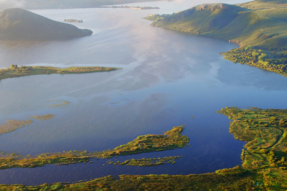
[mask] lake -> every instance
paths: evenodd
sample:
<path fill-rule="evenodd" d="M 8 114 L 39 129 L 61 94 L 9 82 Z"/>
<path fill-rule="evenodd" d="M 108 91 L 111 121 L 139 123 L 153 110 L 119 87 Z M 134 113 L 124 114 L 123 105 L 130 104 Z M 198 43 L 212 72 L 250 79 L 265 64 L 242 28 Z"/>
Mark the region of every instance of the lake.
<path fill-rule="evenodd" d="M 185 1 L 138 3 L 129 6 L 158 6 L 160 10 L 100 9 L 32 10 L 36 13 L 58 21 L 66 19 L 83 19 L 84 23 L 75 25 L 81 28 L 88 28 L 94 31 L 92 36 L 69 41 L 13 44 L 9 43 L 0 43 L 0 68 L 6 68 L 12 64 L 23 65 L 46 65 L 59 67 L 80 66 L 109 66 L 122 67 L 123 70 L 101 73 L 66 75 L 56 74 L 24 77 L 0 80 L 0 124 L 10 119 L 24 120 L 34 115 L 57 114 L 54 119 L 46 121 L 36 121 L 29 126 L 0 136 L 0 150 L 4 152 L 36 155 L 41 153 L 74 150 L 100 151 L 113 148 L 132 140 L 142 134 L 159 134 L 170 129 L 174 126 L 185 125 L 184 135 L 190 137 L 190 147 L 168 151 L 148 153 L 131 156 L 122 156 L 114 159 L 121 161 L 133 158 L 149 158 L 171 156 L 183 156 L 175 164 L 153 167 L 131 167 L 107 165 L 105 159 L 91 164 L 80 164 L 64 166 L 50 165 L 41 168 L 0 170 L 0 184 L 22 184 L 31 185 L 58 182 L 71 182 L 81 180 L 88 180 L 109 175 L 132 174 L 188 174 L 212 172 L 218 169 L 232 167 L 241 164 L 240 155 L 245 142 L 235 140 L 229 132 L 229 118 L 215 112 L 226 106 L 270 108 L 285 109 L 284 101 L 287 95 L 287 78 L 254 67 L 232 63 L 223 59 L 220 53 L 237 47 L 238 45 L 215 39 L 180 33 L 150 26 L 151 22 L 141 19 L 149 14 L 158 14 L 177 12 L 205 2 L 225 2 L 217 0 L 211 1 Z M 49 107 L 60 102 L 68 100 L 72 103 L 64 107 Z M 230 3 L 238 3 L 242 1 L 224 1 Z"/>

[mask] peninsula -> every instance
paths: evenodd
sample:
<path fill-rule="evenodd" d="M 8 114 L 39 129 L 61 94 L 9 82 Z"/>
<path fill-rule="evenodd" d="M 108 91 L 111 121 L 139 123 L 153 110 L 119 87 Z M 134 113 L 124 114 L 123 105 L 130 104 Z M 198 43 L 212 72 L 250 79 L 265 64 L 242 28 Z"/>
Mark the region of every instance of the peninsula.
<path fill-rule="evenodd" d="M 11 78 L 25 76 L 37 75 L 46 74 L 73 74 L 86 73 L 101 72 L 105 72 L 112 71 L 120 69 L 121 68 L 107 67 L 76 67 L 62 68 L 58 68 L 46 66 L 22 66 L 18 67 L 17 65 L 11 65 L 10 68 L 2 69 L 0 69 L 0 80 L 8 78 Z"/>
<path fill-rule="evenodd" d="M 145 18 L 153 21 L 152 26 L 160 27 L 177 31 L 218 38 L 221 39 L 239 44 L 240 48 L 234 49 L 224 53 L 226 59 L 236 62 L 253 66 L 266 70 L 278 73 L 287 77 L 287 18 L 287 0 L 256 0 L 250 2 L 236 5 L 222 4 L 203 4 L 184 11 L 167 15 L 151 15 Z"/>
<path fill-rule="evenodd" d="M 83 37 L 92 35 L 92 31 L 88 29 L 80 29 L 70 24 L 54 21 L 26 10 L 17 8 L 12 9 L 8 9 L 0 12 L 0 40 L 11 41 L 43 41 L 60 40 L 64 40 Z"/>
<path fill-rule="evenodd" d="M 111 150 L 107 150 L 99 152 L 93 152 L 89 153 L 86 151 L 72 151 L 56 153 L 47 153 L 39 155 L 34 157 L 28 156 L 26 157 L 0 156 L 0 169 L 19 168 L 31 168 L 44 166 L 48 164 L 52 164 L 63 165 L 81 163 L 91 162 L 90 159 L 105 159 L 114 157 L 119 156 L 131 155 L 148 152 L 155 152 L 174 149 L 178 148 L 182 148 L 188 145 L 189 141 L 188 137 L 181 134 L 183 130 L 182 126 L 174 127 L 172 130 L 168 131 L 161 135 L 143 135 L 138 137 L 132 141 L 126 144 L 117 147 Z M 155 162 L 155 164 L 162 164 L 178 157 L 170 157 L 172 158 L 163 159 Z M 38 118 L 46 118 L 44 117 L 35 117 Z M 148 164 L 147 160 L 145 163 Z M 0 189 L 1 191 L 1 184 Z"/>

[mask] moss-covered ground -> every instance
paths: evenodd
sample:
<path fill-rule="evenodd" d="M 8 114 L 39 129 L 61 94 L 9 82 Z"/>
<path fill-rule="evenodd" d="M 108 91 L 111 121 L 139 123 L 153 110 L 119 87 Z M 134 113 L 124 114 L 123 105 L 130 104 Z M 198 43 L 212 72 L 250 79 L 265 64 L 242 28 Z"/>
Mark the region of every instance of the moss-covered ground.
<path fill-rule="evenodd" d="M 22 66 L 18 67 L 17 65 L 11 65 L 10 68 L 2 69 L 0 69 L 0 80 L 2 79 L 18 77 L 25 76 L 37 75 L 46 74 L 72 74 L 87 73 L 100 72 L 104 72 L 116 70 L 120 69 L 121 68 L 107 67 L 76 67 L 62 68 L 58 68 L 46 66 Z"/>

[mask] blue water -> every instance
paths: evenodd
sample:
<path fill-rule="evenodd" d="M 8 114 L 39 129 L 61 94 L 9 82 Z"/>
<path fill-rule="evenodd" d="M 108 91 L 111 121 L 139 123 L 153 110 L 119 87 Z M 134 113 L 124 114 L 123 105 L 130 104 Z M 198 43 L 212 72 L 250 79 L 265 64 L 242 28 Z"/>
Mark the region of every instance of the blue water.
<path fill-rule="evenodd" d="M 66 75 L 54 74 L 0 80 L 0 122 L 4 123 L 7 119 L 28 119 L 31 115 L 44 114 L 57 114 L 54 119 L 42 122 L 37 120 L 29 126 L 7 134 L 0 136 L 0 150 L 5 152 L 35 155 L 42 153 L 75 150 L 100 151 L 116 147 L 144 134 L 159 134 L 170 129 L 174 126 L 185 125 L 184 134 L 190 137 L 190 147 L 168 151 L 142 154 L 115 158 L 120 161 L 132 158 L 175 156 L 183 156 L 175 164 L 155 167 L 131 167 L 107 165 L 105 159 L 91 164 L 80 164 L 65 166 L 49 165 L 41 168 L 0 170 L 0 183 L 30 185 L 57 182 L 71 182 L 81 180 L 87 180 L 108 175 L 133 174 L 187 174 L 213 172 L 218 169 L 232 167 L 241 164 L 240 155 L 244 142 L 235 140 L 229 132 L 229 119 L 215 112 L 226 106 L 273 108 L 286 108 L 285 99 L 287 95 L 287 78 L 249 66 L 232 63 L 223 59 L 220 53 L 237 47 L 237 45 L 214 39 L 179 33 L 149 26 L 151 22 L 140 19 L 149 13 L 163 13 L 177 11 L 185 6 L 195 5 L 197 3 L 186 1 L 182 4 L 175 2 L 142 3 L 141 5 L 163 6 L 160 10 L 145 11 L 110 9 L 37 10 L 35 12 L 59 21 L 68 18 L 84 19 L 84 23 L 76 26 L 94 29 L 94 36 L 69 41 L 44 43 L 0 44 L 0 67 L 5 68 L 11 64 L 26 65 L 47 65 L 63 67 L 74 66 L 111 66 L 122 67 L 123 70 L 104 73 Z M 64 107 L 51 108 L 50 105 L 69 100 L 71 104 Z"/>

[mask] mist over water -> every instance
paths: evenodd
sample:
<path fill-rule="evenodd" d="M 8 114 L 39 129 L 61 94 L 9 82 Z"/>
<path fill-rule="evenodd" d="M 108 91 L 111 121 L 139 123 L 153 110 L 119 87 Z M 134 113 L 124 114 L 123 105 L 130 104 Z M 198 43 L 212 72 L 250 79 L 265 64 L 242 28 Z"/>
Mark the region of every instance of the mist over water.
<path fill-rule="evenodd" d="M 46 65 L 62 67 L 77 66 L 109 66 L 122 67 L 122 70 L 112 72 L 70 75 L 61 75 L 57 74 L 25 77 L 0 80 L 0 124 L 9 119 L 26 119 L 33 115 L 42 114 L 57 114 L 53 120 L 37 122 L 11 133 L 0 136 L 0 151 L 34 155 L 42 153 L 76 150 L 99 151 L 116 147 L 144 134 L 157 134 L 169 130 L 174 126 L 186 124 L 184 134 L 190 137 L 191 147 L 162 152 L 147 153 L 131 156 L 117 157 L 119 161 L 134 158 L 149 158 L 169 156 L 183 156 L 176 164 L 149 168 L 105 165 L 106 160 L 101 160 L 97 163 L 62 166 L 50 165 L 41 168 L 0 170 L 0 183 L 11 184 L 37 184 L 57 182 L 67 182 L 95 178 L 109 175 L 132 174 L 187 174 L 211 172 L 221 168 L 233 167 L 241 163 L 240 158 L 243 142 L 235 140 L 229 132 L 229 121 L 227 117 L 215 113 L 215 111 L 227 106 L 273 108 L 284 108 L 281 100 L 285 100 L 287 93 L 287 78 L 249 66 L 234 64 L 223 59 L 220 53 L 237 47 L 237 45 L 214 39 L 180 33 L 150 26 L 151 22 L 141 19 L 149 14 L 162 14 L 180 11 L 201 3 L 215 2 L 217 1 L 176 1 L 172 2 L 137 3 L 130 6 L 157 6 L 162 9 L 141 11 L 125 9 L 106 9 L 32 10 L 36 13 L 58 21 L 66 19 L 83 19 L 84 23 L 75 25 L 81 28 L 90 28 L 95 32 L 92 36 L 69 41 L 53 42 L 22 43 L 18 44 L 10 43 L 0 44 L 0 68 L 7 68 L 10 64 L 25 65 Z M 61 101 L 69 101 L 73 104 L 59 108 L 53 108 L 49 106 Z M 242 1 L 228 1 L 228 3 L 238 3 Z"/>

